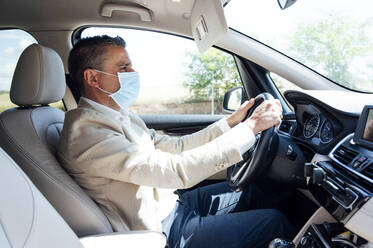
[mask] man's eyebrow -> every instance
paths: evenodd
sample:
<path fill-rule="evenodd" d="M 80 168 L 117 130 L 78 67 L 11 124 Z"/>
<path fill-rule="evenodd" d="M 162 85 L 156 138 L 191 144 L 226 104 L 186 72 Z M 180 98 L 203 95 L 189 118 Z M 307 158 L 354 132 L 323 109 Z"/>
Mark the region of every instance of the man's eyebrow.
<path fill-rule="evenodd" d="M 120 66 L 126 66 L 126 67 L 131 65 L 133 63 L 130 61 L 126 62 L 121 62 L 117 64 Z"/>

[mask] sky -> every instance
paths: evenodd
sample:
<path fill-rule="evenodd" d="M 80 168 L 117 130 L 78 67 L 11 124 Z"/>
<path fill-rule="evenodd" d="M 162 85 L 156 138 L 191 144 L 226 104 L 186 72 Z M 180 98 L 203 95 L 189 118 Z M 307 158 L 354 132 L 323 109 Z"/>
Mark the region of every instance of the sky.
<path fill-rule="evenodd" d="M 361 24 L 369 20 L 371 25 L 363 31 L 373 45 L 373 1 L 369 0 L 299 0 L 289 8 L 281 10 L 277 4 L 273 4 L 274 0 L 263 0 L 259 1 L 247 0 L 232 0 L 225 8 L 225 13 L 228 25 L 229 26 L 265 43 L 269 44 L 274 48 L 303 63 L 309 63 L 306 58 L 291 49 L 289 37 L 296 31 L 299 26 L 311 24 L 326 18 L 330 15 L 342 17 L 347 23 L 351 21 L 355 23 Z M 347 69 L 350 76 L 343 79 L 343 83 L 347 83 L 354 86 L 355 89 L 364 90 L 373 92 L 372 78 L 373 58 L 373 53 L 369 51 L 363 56 L 359 55 L 349 60 L 349 65 Z M 327 73 L 322 63 L 312 63 L 318 67 L 313 69 L 322 73 Z M 312 68 L 311 64 L 306 65 Z"/>
<path fill-rule="evenodd" d="M 25 48 L 31 44 L 37 42 L 32 36 L 27 33 L 23 31 L 17 30 L 0 30 L 0 90 L 9 90 L 13 73 L 17 62 L 20 55 Z"/>
<path fill-rule="evenodd" d="M 315 21 L 329 13 L 336 13 L 345 16 L 350 17 L 355 20 L 365 20 L 373 17 L 372 8 L 373 10 L 373 1 L 369 0 L 299 0 L 289 8 L 282 10 L 279 7 L 276 0 L 261 0 L 257 1 L 251 0 L 232 0 L 225 8 L 225 13 L 228 25 L 241 31 L 242 32 L 251 36 L 272 39 L 291 33 L 299 23 Z"/>
<path fill-rule="evenodd" d="M 273 41 L 278 48 L 286 47 L 287 36 L 291 34 L 297 24 L 303 22 L 311 22 L 331 11 L 359 20 L 365 20 L 373 17 L 373 0 L 299 0 L 292 6 L 284 11 L 280 9 L 276 0 L 232 0 L 225 8 L 225 13 L 228 25 L 255 38 Z M 116 29 L 92 29 L 85 31 L 82 35 L 87 36 L 99 34 L 119 35 L 126 39 L 128 51 L 134 67 L 139 72 L 143 89 L 148 89 L 140 94 L 142 101 L 148 101 L 156 95 L 181 99 L 187 93 L 182 86 L 187 68 L 188 58 L 185 56 L 186 52 L 196 52 L 197 48 L 193 41 L 157 33 L 132 30 Z M 23 49 L 35 41 L 30 35 L 22 31 L 12 30 L 0 30 L 0 90 L 9 90 L 12 76 L 18 58 Z M 373 38 L 373 29 L 369 34 Z"/>

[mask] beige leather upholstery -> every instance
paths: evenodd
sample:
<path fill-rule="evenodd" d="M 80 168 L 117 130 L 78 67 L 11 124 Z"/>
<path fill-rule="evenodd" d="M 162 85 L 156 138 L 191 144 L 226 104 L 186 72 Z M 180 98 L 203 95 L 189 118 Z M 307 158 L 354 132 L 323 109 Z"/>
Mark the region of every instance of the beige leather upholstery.
<path fill-rule="evenodd" d="M 82 248 L 82 244 L 87 248 L 100 248 L 105 247 L 109 248 L 124 247 L 142 247 L 163 248 L 166 244 L 166 239 L 162 234 L 155 232 L 138 232 L 116 233 L 108 235 L 102 235 L 86 237 L 80 240 L 65 222 L 11 158 L 0 147 L 0 196 L 2 200 L 0 206 L 0 248 L 16 248 L 20 247 L 37 248 L 44 248 L 48 247 L 61 248 Z"/>
<path fill-rule="evenodd" d="M 63 217 L 65 222 L 61 217 L 8 155 L 0 147 L 0 196 L 2 200 L 0 206 L 0 247 L 42 247 L 83 247 L 77 237 L 66 223 L 66 221 L 78 236 L 107 233 L 111 235 L 88 236 L 81 240 L 85 247 L 152 247 L 163 248 L 166 244 L 166 239 L 162 234 L 155 232 L 136 232 L 112 233 L 111 225 L 98 207 L 61 167 L 55 157 L 56 149 L 64 119 L 64 112 L 58 109 L 47 106 L 33 106 L 61 100 L 65 89 L 56 85 L 66 83 L 54 73 L 64 74 L 58 55 L 53 51 L 39 45 L 32 45 L 22 54 L 16 70 L 12 86 L 14 103 L 28 107 L 10 109 L 0 114 L 0 144 L 15 160 L 54 206 Z M 23 84 L 34 85 L 39 90 L 29 89 L 25 86 L 25 91 L 30 90 L 32 97 L 21 91 Z M 26 72 L 33 74 L 29 76 L 17 74 Z M 40 74 L 32 72 L 41 69 Z M 31 61 L 39 65 L 29 65 Z M 54 64 L 54 66 L 45 65 L 45 63 Z"/>
<path fill-rule="evenodd" d="M 133 231 L 129 232 L 121 233 L 120 232 L 107 235 L 102 235 L 87 237 L 80 239 L 81 243 L 87 248 L 99 248 L 103 247 L 114 248 L 124 248 L 122 247 L 131 248 L 140 248 L 144 247 L 155 248 L 164 248 L 166 245 L 166 239 L 164 235 L 160 233 L 151 231 Z"/>
<path fill-rule="evenodd" d="M 65 80 L 64 69 L 62 61 L 58 54 L 51 49 L 36 44 L 32 44 L 24 50 L 18 62 L 14 73 L 10 93 L 10 97 L 12 102 L 20 106 L 30 106 L 38 104 L 42 104 L 43 105 L 59 101 L 64 97 L 66 85 Z"/>
<path fill-rule="evenodd" d="M 373 242 L 373 233 L 372 229 L 373 225 L 373 198 L 370 198 L 351 218 L 345 225 L 346 228 L 364 238 L 370 242 Z"/>
<path fill-rule="evenodd" d="M 11 247 L 17 248 L 20 247 L 41 248 L 48 247 L 63 248 L 67 247 L 72 248 L 79 247 L 83 247 L 74 233 L 48 202 L 40 193 L 22 171 L 18 167 L 10 157 L 0 148 L 0 196 L 2 200 L 0 206 L 0 247 L 6 248 Z"/>
<path fill-rule="evenodd" d="M 18 63 L 12 83 L 11 91 L 12 101 L 17 104 L 27 107 L 9 109 L 0 115 L 0 145 L 17 163 L 75 232 L 78 236 L 82 236 L 114 232 L 106 217 L 92 200 L 72 179 L 60 165 L 55 156 L 55 149 L 64 120 L 64 112 L 58 109 L 47 106 L 32 106 L 38 104 L 45 104 L 61 100 L 65 91 L 64 72 L 61 60 L 55 52 L 50 49 L 34 43 L 23 52 Z M 39 72 L 32 71 L 37 69 Z"/>

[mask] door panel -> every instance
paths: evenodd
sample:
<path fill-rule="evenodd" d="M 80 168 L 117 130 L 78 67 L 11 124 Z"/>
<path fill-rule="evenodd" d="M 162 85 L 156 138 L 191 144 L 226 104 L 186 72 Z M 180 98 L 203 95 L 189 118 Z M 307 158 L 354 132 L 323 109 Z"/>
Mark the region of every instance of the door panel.
<path fill-rule="evenodd" d="M 194 114 L 192 115 L 182 114 L 180 115 L 140 115 L 146 124 L 148 128 L 152 128 L 158 131 L 162 131 L 166 134 L 171 135 L 179 135 L 179 136 L 196 132 L 221 119 L 228 115 L 202 115 L 204 114 L 198 115 Z"/>
<path fill-rule="evenodd" d="M 184 115 L 140 115 L 146 124 L 148 128 L 152 128 L 163 134 L 175 136 L 180 136 L 190 134 L 200 130 L 217 121 L 227 116 L 228 115 L 188 115 L 182 114 Z M 200 183 L 195 186 L 189 190 L 199 187 L 219 182 L 222 180 L 225 180 L 227 172 L 223 170 Z"/>

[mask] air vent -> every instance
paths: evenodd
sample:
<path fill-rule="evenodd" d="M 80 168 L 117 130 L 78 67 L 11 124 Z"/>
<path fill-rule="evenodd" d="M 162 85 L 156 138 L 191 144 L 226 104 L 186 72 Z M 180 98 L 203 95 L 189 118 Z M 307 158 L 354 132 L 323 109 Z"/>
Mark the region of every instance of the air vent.
<path fill-rule="evenodd" d="M 370 162 L 370 164 L 364 168 L 361 172 L 361 174 L 362 174 L 368 177 L 369 178 L 373 179 L 373 162 Z"/>
<path fill-rule="evenodd" d="M 336 159 L 340 162 L 346 165 L 349 165 L 351 161 L 355 160 L 354 159 L 359 153 L 353 150 L 342 145 L 335 150 L 334 154 L 333 154 L 335 159 Z"/>
<path fill-rule="evenodd" d="M 292 122 L 288 121 L 283 121 L 280 126 L 279 129 L 279 130 L 288 134 L 291 134 L 292 129 L 293 125 Z"/>

